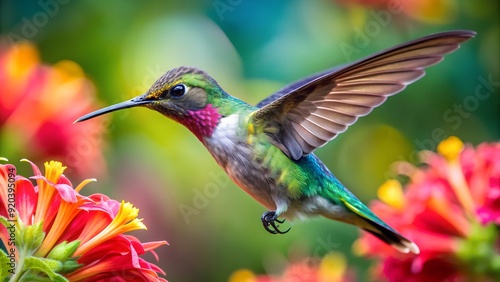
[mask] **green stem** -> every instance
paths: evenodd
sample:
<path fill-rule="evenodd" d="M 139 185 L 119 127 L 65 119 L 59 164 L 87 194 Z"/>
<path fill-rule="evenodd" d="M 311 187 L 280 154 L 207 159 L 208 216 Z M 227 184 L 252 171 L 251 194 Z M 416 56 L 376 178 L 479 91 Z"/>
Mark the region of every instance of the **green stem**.
<path fill-rule="evenodd" d="M 23 272 L 25 258 L 27 255 L 28 251 L 26 248 L 22 247 L 19 250 L 19 258 L 17 268 L 15 273 L 9 280 L 9 282 L 16 282 L 20 281 L 21 278 L 24 273 L 24 270 Z"/>

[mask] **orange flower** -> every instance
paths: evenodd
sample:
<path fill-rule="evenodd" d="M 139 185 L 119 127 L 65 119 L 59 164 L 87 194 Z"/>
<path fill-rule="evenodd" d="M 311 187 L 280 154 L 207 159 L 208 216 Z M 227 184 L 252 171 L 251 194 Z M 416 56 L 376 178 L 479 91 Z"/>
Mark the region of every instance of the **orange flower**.
<path fill-rule="evenodd" d="M 24 148 L 30 148 L 28 158 L 37 160 L 64 159 L 71 173 L 97 175 L 105 173 L 105 161 L 101 151 L 103 144 L 101 136 L 106 127 L 98 121 L 73 125 L 73 121 L 78 117 L 94 108 L 95 102 L 95 90 L 93 84 L 86 78 L 80 66 L 71 61 L 61 61 L 52 66 L 47 66 L 40 63 L 39 55 L 35 47 L 29 42 L 24 42 L 9 46 L 3 43 L 0 37 L 0 114 L 0 129 L 2 133 L 0 140 L 4 150 L 9 152 L 13 155 L 25 154 Z"/>
<path fill-rule="evenodd" d="M 400 172 L 406 174 L 410 180 L 404 192 L 400 183 L 390 179 L 379 188 L 379 201 L 372 202 L 371 207 L 384 220 L 405 234 L 419 245 L 421 252 L 418 256 L 401 255 L 388 248 L 369 235 L 363 234 L 354 246 L 355 251 L 364 255 L 380 258 L 376 268 L 377 276 L 384 276 L 391 281 L 476 281 L 500 276 L 500 244 L 498 228 L 500 224 L 500 143 L 482 144 L 475 149 L 471 146 L 466 146 L 456 137 L 451 137 L 438 144 L 438 154 L 426 151 L 421 153 L 421 158 L 428 167 L 416 168 L 407 163 L 400 163 L 396 166 Z"/>
<path fill-rule="evenodd" d="M 147 252 L 151 252 L 159 246 L 166 244 L 165 241 L 142 243 L 136 238 L 123 233 L 140 229 L 147 229 L 138 217 L 138 210 L 129 203 L 115 201 L 102 194 L 94 194 L 87 197 L 78 193 L 87 183 L 96 180 L 92 179 L 85 180 L 75 188 L 63 174 L 66 168 L 59 162 L 52 161 L 45 164 L 45 175 L 41 173 L 37 166 L 29 161 L 23 160 L 30 163 L 34 172 L 32 179 L 36 180 L 36 186 L 29 180 L 16 174 L 16 168 L 9 164 L 0 166 L 0 239 L 7 248 L 7 252 L 0 252 L 0 261 L 4 260 L 12 264 L 9 272 L 0 272 L 0 282 L 10 273 L 12 282 L 22 278 L 26 281 L 46 276 L 59 281 L 108 281 L 112 279 L 122 279 L 119 281 L 167 281 L 158 277 L 158 273 L 165 274 L 161 269 L 139 257 Z"/>

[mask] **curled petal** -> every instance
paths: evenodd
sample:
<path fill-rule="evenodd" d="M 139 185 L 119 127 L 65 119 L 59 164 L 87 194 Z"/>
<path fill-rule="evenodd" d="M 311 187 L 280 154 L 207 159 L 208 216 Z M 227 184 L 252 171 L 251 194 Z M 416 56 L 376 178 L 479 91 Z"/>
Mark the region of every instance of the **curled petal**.
<path fill-rule="evenodd" d="M 42 176 L 34 176 L 30 178 L 33 179 L 45 182 L 48 185 L 55 188 L 59 194 L 62 199 L 67 202 L 75 203 L 77 201 L 76 197 L 77 193 L 76 192 L 71 185 L 66 184 L 64 183 L 60 183 L 56 184 L 49 181 L 46 177 Z"/>
<path fill-rule="evenodd" d="M 105 212 L 112 218 L 114 218 L 117 214 L 120 208 L 120 202 L 119 202 L 108 197 L 102 194 L 94 194 L 90 196 L 89 195 L 90 202 L 81 205 L 81 209 L 89 211 L 95 210 L 96 211 L 101 211 Z"/>
<path fill-rule="evenodd" d="M 34 176 L 42 176 L 42 174 L 39 168 L 34 163 L 27 159 L 21 159 L 22 162 L 28 162 L 31 166 L 33 170 Z"/>
<path fill-rule="evenodd" d="M 75 189 L 76 192 L 80 192 L 81 189 L 89 183 L 91 182 L 95 182 L 98 181 L 94 178 L 90 178 L 92 179 L 87 179 L 81 182 Z"/>

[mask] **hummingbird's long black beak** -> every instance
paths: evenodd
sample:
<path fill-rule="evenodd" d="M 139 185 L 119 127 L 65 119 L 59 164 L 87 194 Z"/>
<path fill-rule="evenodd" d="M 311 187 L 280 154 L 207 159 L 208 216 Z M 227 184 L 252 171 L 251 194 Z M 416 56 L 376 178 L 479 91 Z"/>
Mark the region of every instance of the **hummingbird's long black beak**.
<path fill-rule="evenodd" d="M 145 95 L 141 95 L 128 101 L 126 101 L 106 107 L 95 111 L 85 115 L 81 117 L 74 121 L 74 123 L 78 123 L 107 113 L 119 110 L 138 106 L 151 103 L 154 100 L 144 99 Z"/>

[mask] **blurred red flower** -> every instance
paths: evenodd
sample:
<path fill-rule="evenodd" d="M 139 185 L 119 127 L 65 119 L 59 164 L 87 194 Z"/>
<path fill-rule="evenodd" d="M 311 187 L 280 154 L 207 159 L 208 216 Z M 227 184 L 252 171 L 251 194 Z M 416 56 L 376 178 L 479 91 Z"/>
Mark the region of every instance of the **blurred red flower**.
<path fill-rule="evenodd" d="M 27 155 L 31 159 L 39 161 L 46 161 L 52 159 L 63 159 L 68 166 L 70 173 L 86 177 L 85 175 L 105 175 L 105 161 L 101 151 L 103 144 L 101 136 L 105 128 L 98 120 L 91 121 L 85 123 L 73 124 L 73 120 L 94 109 L 95 103 L 95 90 L 93 85 L 85 76 L 80 66 L 71 61 L 61 61 L 52 66 L 47 66 L 40 63 L 39 55 L 34 45 L 28 42 L 24 42 L 9 46 L 0 40 L 0 112 L 0 129 L 1 133 L 0 142 L 4 150 L 10 152 L 11 156 Z"/>
<path fill-rule="evenodd" d="M 353 277 L 347 270 L 347 265 L 344 257 L 338 253 L 329 253 L 322 259 L 307 258 L 297 262 L 288 265 L 281 275 L 274 276 L 272 275 L 257 275 L 250 271 L 245 269 L 239 270 L 233 273 L 228 282 L 311 282 L 341 282 L 356 281 Z"/>
<path fill-rule="evenodd" d="M 43 175 L 37 166 L 30 162 L 34 172 L 32 177 L 36 182 L 36 186 L 27 178 L 17 175 L 15 165 L 0 165 L 0 238 L 8 252 L 0 251 L 0 261 L 12 263 L 8 272 L 0 271 L 0 282 L 10 273 L 12 281 L 17 281 L 22 277 L 23 281 L 34 281 L 47 276 L 54 281 L 167 281 L 158 277 L 158 273 L 165 274 L 161 269 L 140 257 L 150 251 L 156 256 L 153 250 L 167 242 L 163 241 L 142 243 L 135 237 L 123 234 L 135 230 L 146 229 L 141 219 L 137 219 L 138 209 L 129 203 L 115 201 L 102 194 L 93 194 L 87 197 L 79 194 L 80 189 L 95 179 L 86 179 L 74 189 L 69 179 L 62 175 L 65 169 L 60 162 L 53 161 L 45 163 L 45 174 Z"/>
<path fill-rule="evenodd" d="M 421 152 L 421 160 L 428 165 L 418 169 L 407 163 L 399 163 L 395 165 L 399 173 L 409 176 L 410 180 L 404 192 L 400 183 L 395 180 L 389 180 L 379 188 L 378 194 L 381 201 L 375 201 L 370 205 L 373 211 L 392 226 L 410 238 L 420 247 L 421 252 L 418 256 L 398 254 L 370 235 L 364 233 L 354 246 L 355 251 L 363 255 L 379 258 L 375 271 L 377 277 L 384 277 L 391 281 L 489 281 L 496 277 L 500 277 L 500 239 L 498 238 L 500 218 L 500 143 L 486 143 L 479 145 L 476 149 L 469 145 L 465 146 L 457 137 L 450 137 L 439 144 L 438 149 L 439 154 L 427 151 Z"/>

